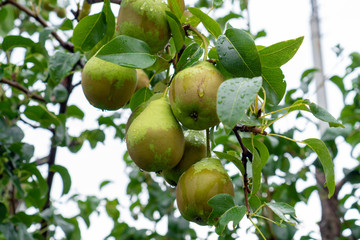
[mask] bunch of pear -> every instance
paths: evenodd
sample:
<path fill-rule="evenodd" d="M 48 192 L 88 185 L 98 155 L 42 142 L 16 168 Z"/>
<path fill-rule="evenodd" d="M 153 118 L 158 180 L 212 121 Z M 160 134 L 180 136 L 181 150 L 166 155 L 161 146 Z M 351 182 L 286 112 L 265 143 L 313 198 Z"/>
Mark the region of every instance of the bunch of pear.
<path fill-rule="evenodd" d="M 137 107 L 131 115 L 127 123 L 126 138 L 127 149 L 131 158 L 138 167 L 144 171 L 159 173 L 169 184 L 176 187 L 176 200 L 180 212 L 185 219 L 204 225 L 208 223 L 212 209 L 208 202 L 213 196 L 222 193 L 234 194 L 233 184 L 229 176 L 219 160 L 208 155 L 208 144 L 203 130 L 214 126 L 219 123 L 216 111 L 216 101 L 217 89 L 225 79 L 212 63 L 206 62 L 200 62 L 194 66 L 186 68 L 175 75 L 169 87 L 169 97 L 165 94 L 157 94 Z"/>
<path fill-rule="evenodd" d="M 219 159 L 211 158 L 204 130 L 213 127 L 220 122 L 216 112 L 216 101 L 217 91 L 220 85 L 225 79 L 212 63 L 204 61 L 177 73 L 171 82 L 168 94 L 157 94 L 137 107 L 132 113 L 126 127 L 126 144 L 129 155 L 133 161 L 141 170 L 160 174 L 171 185 L 176 187 L 176 195 L 177 205 L 183 217 L 188 220 L 203 225 L 208 223 L 212 208 L 208 204 L 208 200 L 220 193 L 226 193 L 234 195 L 234 188 L 230 178 Z M 127 68 L 103 60 L 94 56 L 90 58 L 83 69 L 82 78 L 82 85 L 84 93 L 90 104 L 97 108 L 104 110 L 116 110 L 126 105 L 136 91 L 149 85 L 149 79 L 143 70 Z M 160 52 L 168 42 L 170 37 L 170 32 L 165 13 L 170 8 L 160 0 L 122 0 L 116 27 L 116 35 L 124 34 L 144 41 L 149 45 L 153 54 Z M 180 0 L 180 8 L 184 11 L 184 2 Z"/>
<path fill-rule="evenodd" d="M 123 67 L 101 59 L 96 56 L 96 52 L 103 46 L 100 41 L 91 51 L 86 53 L 89 58 L 83 69 L 82 78 L 82 86 L 84 94 L 90 104 L 97 108 L 104 110 L 116 110 L 126 105 L 129 101 L 132 95 L 139 89 L 148 85 L 149 80 L 142 70 Z M 125 35 L 142 40 L 148 44 L 153 54 L 163 50 L 170 38 L 170 29 L 166 17 L 166 11 L 170 10 L 167 4 L 163 3 L 162 0 L 123 0 L 120 7 L 114 37 L 121 35 Z"/>

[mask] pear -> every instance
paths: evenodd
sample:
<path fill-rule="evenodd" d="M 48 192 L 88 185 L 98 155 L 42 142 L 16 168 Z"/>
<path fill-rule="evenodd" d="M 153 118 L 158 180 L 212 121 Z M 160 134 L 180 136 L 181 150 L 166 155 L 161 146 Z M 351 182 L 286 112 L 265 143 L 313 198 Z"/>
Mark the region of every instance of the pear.
<path fill-rule="evenodd" d="M 139 39 L 147 43 L 150 48 L 152 53 L 156 53 L 163 49 L 170 39 L 170 31 L 165 12 L 170 10 L 166 4 L 160 0 L 122 0 L 117 22 L 116 31 L 116 35 L 125 35 Z"/>
<path fill-rule="evenodd" d="M 183 132 L 180 125 L 173 115 L 167 98 L 163 97 L 159 99 L 151 101 L 146 107 L 131 123 L 126 134 L 126 139 L 127 149 L 131 158 L 138 167 L 145 171 L 153 172 L 157 172 L 175 167 L 179 162 L 183 154 L 185 142 Z"/>
<path fill-rule="evenodd" d="M 140 69 L 136 69 L 137 77 L 138 82 L 136 87 L 135 92 L 142 88 L 147 87 L 149 83 L 149 79 L 147 75 L 144 70 Z"/>
<path fill-rule="evenodd" d="M 220 72 L 216 69 L 214 65 L 208 62 L 200 62 L 199 64 L 185 69 L 176 74 L 170 86 L 169 93 L 169 97 L 172 110 L 177 119 L 188 129 L 201 130 L 212 127 L 219 123 L 219 120 L 216 109 L 217 95 L 218 88 L 225 79 Z"/>
<path fill-rule="evenodd" d="M 149 104 L 151 101 L 159 99 L 163 97 L 163 93 L 156 93 L 158 94 L 154 94 L 151 98 L 137 106 L 134 111 L 133 111 L 128 119 L 127 123 L 125 127 L 125 131 L 126 133 L 131 124 L 140 114 Z"/>
<path fill-rule="evenodd" d="M 234 196 L 234 186 L 229 176 L 223 167 L 219 159 L 213 158 L 205 158 L 194 164 L 181 175 L 176 190 L 176 195 L 177 205 L 182 216 L 187 220 L 195 222 L 201 225 L 205 225 L 209 222 L 209 217 L 212 211 L 212 207 L 208 205 L 208 201 L 217 194 L 224 193 L 230 194 Z"/>
<path fill-rule="evenodd" d="M 122 107 L 129 101 L 135 90 L 137 83 L 137 78 L 135 69 L 127 68 L 101 59 L 94 56 L 89 59 L 89 60 L 85 65 L 82 74 L 82 80 L 81 82 L 83 91 L 90 104 L 97 108 L 104 110 L 116 110 Z"/>
<path fill-rule="evenodd" d="M 163 176 L 168 183 L 174 186 L 176 186 L 179 179 L 183 172 L 184 172 L 192 165 L 197 162 L 206 157 L 207 153 L 206 139 L 205 136 L 204 131 L 188 130 L 184 132 L 185 140 L 185 146 L 184 153 L 179 163 L 173 168 L 162 172 Z"/>

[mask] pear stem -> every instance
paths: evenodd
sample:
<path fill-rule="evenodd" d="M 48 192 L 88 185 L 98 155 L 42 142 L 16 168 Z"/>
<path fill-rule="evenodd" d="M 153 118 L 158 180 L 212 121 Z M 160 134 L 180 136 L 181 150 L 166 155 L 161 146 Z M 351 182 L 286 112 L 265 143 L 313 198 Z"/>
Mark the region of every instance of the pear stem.
<path fill-rule="evenodd" d="M 211 153 L 210 140 L 210 129 L 208 129 L 210 128 L 206 129 L 206 133 L 207 149 L 207 157 L 211 157 Z"/>
<path fill-rule="evenodd" d="M 190 25 L 189 24 L 189 29 L 195 33 L 202 39 L 204 46 L 204 56 L 203 61 L 206 61 L 207 60 L 208 52 L 208 44 L 207 40 L 204 35 L 199 32 L 196 28 Z"/>

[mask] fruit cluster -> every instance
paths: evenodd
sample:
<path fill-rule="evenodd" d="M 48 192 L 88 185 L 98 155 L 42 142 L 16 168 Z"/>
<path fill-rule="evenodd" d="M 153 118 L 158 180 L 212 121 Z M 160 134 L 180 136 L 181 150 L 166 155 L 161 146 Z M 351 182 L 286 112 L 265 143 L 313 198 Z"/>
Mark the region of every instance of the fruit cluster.
<path fill-rule="evenodd" d="M 176 74 L 170 84 L 168 90 L 163 93 L 153 95 L 149 100 L 139 105 L 133 112 L 128 121 L 126 128 L 126 142 L 129 155 L 137 166 L 144 171 L 160 173 L 168 183 L 176 187 L 176 195 L 178 208 L 184 218 L 202 225 L 207 224 L 212 209 L 208 204 L 208 200 L 219 193 L 235 194 L 231 179 L 221 164 L 219 159 L 212 158 L 208 155 L 209 150 L 204 131 L 218 124 L 219 120 L 216 110 L 217 91 L 220 85 L 225 79 L 212 63 L 202 61 L 193 66 L 183 69 Z M 150 85 L 148 77 L 143 70 L 127 68 L 102 60 L 95 55 L 89 59 L 84 68 L 82 76 L 82 85 L 85 96 L 92 105 L 103 110 L 116 110 L 126 105 L 137 90 Z M 154 54 L 162 50 L 169 41 L 170 33 L 165 11 L 169 10 L 168 6 L 160 0 L 122 0 L 116 28 L 116 35 L 125 35 L 145 41 L 150 47 Z"/>

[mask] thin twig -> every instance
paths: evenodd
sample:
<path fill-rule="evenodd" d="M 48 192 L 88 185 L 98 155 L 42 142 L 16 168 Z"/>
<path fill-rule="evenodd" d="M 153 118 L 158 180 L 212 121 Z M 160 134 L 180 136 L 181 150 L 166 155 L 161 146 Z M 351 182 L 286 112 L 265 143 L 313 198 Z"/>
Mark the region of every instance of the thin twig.
<path fill-rule="evenodd" d="M 20 117 L 19 120 L 26 124 L 27 125 L 33 128 L 34 129 L 40 128 L 40 126 L 32 124 L 33 123 L 30 123 L 24 119 Z"/>
<path fill-rule="evenodd" d="M 204 35 L 198 30 L 194 27 L 188 24 L 186 25 L 183 26 L 183 27 L 186 33 L 187 30 L 193 31 L 196 34 L 201 38 L 204 45 L 204 56 L 203 61 L 206 61 L 207 60 L 208 52 L 208 42 Z"/>
<path fill-rule="evenodd" d="M 254 135 L 258 135 L 258 134 L 266 136 L 268 133 L 262 129 L 255 126 L 249 126 L 237 124 L 234 129 L 235 129 L 241 132 L 250 132 L 254 134 Z"/>
<path fill-rule="evenodd" d="M 27 97 L 31 98 L 32 99 L 37 100 L 41 102 L 46 103 L 45 99 L 42 96 L 38 95 L 37 94 L 32 92 L 28 89 L 19 83 L 15 81 L 4 78 L 1 78 L 0 81 L 0 83 L 4 83 L 21 91 L 25 93 Z"/>
<path fill-rule="evenodd" d="M 241 137 L 238 132 L 238 128 L 237 130 L 236 127 L 233 130 L 234 133 L 241 147 L 242 151 L 242 163 L 244 167 L 243 182 L 244 196 L 245 200 L 245 204 L 247 211 L 248 214 L 250 214 L 250 208 L 248 198 L 248 193 L 250 193 L 248 178 L 247 174 L 247 170 L 246 166 L 248 159 L 251 163 L 252 161 L 252 153 L 243 145 Z"/>
<path fill-rule="evenodd" d="M 104 0 L 88 0 L 86 1 L 90 4 L 94 4 L 97 3 L 104 2 Z M 123 0 L 110 0 L 111 3 L 119 4 L 120 5 L 122 1 Z"/>
<path fill-rule="evenodd" d="M 36 165 L 39 166 L 45 164 L 49 163 L 48 162 L 49 157 L 48 156 L 35 160 Z"/>
<path fill-rule="evenodd" d="M 7 0 L 3 2 L 2 3 L 0 6 L 3 5 L 10 4 L 16 7 L 20 10 L 24 12 L 29 16 L 33 18 L 38 22 L 44 27 L 49 27 L 49 26 L 45 20 L 40 16 L 31 10 L 23 6 L 17 2 L 13 0 Z M 74 47 L 72 43 L 65 41 L 63 41 L 56 31 L 52 31 L 51 33 L 54 37 L 59 43 L 62 47 L 70 51 L 70 52 L 74 52 Z"/>
<path fill-rule="evenodd" d="M 210 140 L 210 129 L 206 129 L 206 134 L 207 150 L 207 157 L 211 157 L 211 153 Z"/>

